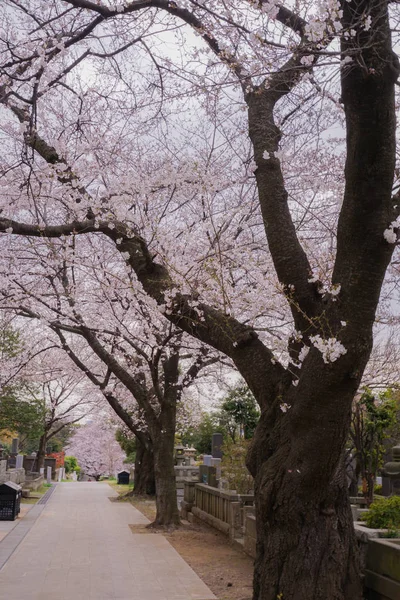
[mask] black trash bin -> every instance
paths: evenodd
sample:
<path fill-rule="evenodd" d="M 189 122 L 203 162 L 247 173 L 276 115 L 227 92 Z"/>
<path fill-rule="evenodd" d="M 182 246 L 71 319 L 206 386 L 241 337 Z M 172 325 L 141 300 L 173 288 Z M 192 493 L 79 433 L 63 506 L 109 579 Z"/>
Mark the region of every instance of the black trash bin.
<path fill-rule="evenodd" d="M 0 520 L 15 520 L 20 511 L 20 505 L 22 493 L 22 487 L 12 482 L 8 481 L 0 484 Z"/>
<path fill-rule="evenodd" d="M 130 473 L 124 470 L 124 471 L 119 472 L 117 476 L 118 482 L 118 484 L 129 484 Z"/>

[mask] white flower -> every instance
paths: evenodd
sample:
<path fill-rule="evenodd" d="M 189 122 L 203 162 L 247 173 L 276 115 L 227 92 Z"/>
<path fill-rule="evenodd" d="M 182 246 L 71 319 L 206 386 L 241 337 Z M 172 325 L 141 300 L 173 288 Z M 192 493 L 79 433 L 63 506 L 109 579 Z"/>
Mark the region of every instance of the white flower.
<path fill-rule="evenodd" d="M 310 348 L 307 346 L 303 346 L 299 353 L 298 358 L 299 362 L 303 362 L 309 352 Z"/>
<path fill-rule="evenodd" d="M 365 31 L 369 31 L 369 30 L 371 27 L 372 19 L 370 15 L 365 19 L 364 26 Z"/>
<path fill-rule="evenodd" d="M 292 385 L 296 387 L 298 384 L 298 380 L 293 380 Z"/>
<path fill-rule="evenodd" d="M 340 293 L 341 288 L 341 284 L 334 284 L 331 289 L 330 291 L 331 295 L 336 296 Z"/>
<path fill-rule="evenodd" d="M 307 66 L 311 66 L 313 63 L 314 59 L 314 55 L 306 55 L 301 58 L 300 61 L 301 64 Z"/>
<path fill-rule="evenodd" d="M 330 338 L 324 339 L 319 335 L 314 336 L 310 336 L 310 340 L 314 346 L 321 352 L 323 359 L 326 364 L 336 361 L 340 356 L 347 353 L 347 349 L 335 338 Z"/>
<path fill-rule="evenodd" d="M 344 327 L 348 324 L 346 323 L 348 322 L 344 321 L 339 322 L 341 323 L 342 327 Z"/>
<path fill-rule="evenodd" d="M 280 406 L 281 411 L 285 413 L 291 408 L 291 405 L 286 403 L 282 403 Z"/>
<path fill-rule="evenodd" d="M 263 159 L 268 160 L 271 158 L 271 155 L 269 151 L 265 150 L 263 153 Z"/>
<path fill-rule="evenodd" d="M 249 165 L 249 169 L 250 171 L 255 172 L 257 169 L 258 168 L 256 162 L 252 160 L 253 161 L 250 161 Z"/>
<path fill-rule="evenodd" d="M 348 56 L 345 56 L 343 60 L 340 63 L 340 64 L 342 67 L 348 64 L 353 62 L 353 61 L 352 57 Z"/>
<path fill-rule="evenodd" d="M 395 243 L 397 240 L 397 235 L 394 231 L 392 225 L 387 229 L 385 230 L 383 235 L 385 240 L 389 243 Z"/>

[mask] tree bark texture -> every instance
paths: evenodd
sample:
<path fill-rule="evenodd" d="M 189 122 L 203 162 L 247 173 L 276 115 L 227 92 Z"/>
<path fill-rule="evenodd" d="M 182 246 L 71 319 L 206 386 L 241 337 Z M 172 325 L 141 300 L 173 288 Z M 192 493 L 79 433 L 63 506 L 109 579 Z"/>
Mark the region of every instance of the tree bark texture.
<path fill-rule="evenodd" d="M 145 495 L 154 496 L 156 488 L 155 487 L 154 462 L 154 457 L 152 449 L 143 445 L 137 438 L 136 447 L 136 452 L 133 495 L 139 495 L 137 496 Z"/>
<path fill-rule="evenodd" d="M 44 466 L 47 440 L 46 434 L 44 434 L 40 437 L 39 444 L 37 455 L 37 471 L 40 472 L 40 469 L 45 467 Z"/>
<path fill-rule="evenodd" d="M 154 447 L 154 467 L 156 490 L 156 517 L 153 526 L 175 527 L 179 525 L 180 521 L 177 503 L 176 480 L 174 466 L 174 440 L 175 428 L 172 430 L 164 430 L 160 433 L 158 442 Z"/>

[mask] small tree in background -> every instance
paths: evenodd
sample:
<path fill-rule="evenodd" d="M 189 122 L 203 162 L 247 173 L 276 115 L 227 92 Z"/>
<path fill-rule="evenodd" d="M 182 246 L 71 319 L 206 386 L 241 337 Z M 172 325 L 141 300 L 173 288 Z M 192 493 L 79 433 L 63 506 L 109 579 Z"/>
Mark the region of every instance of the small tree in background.
<path fill-rule="evenodd" d="M 36 442 L 44 432 L 44 413 L 43 404 L 36 399 L 28 400 L 19 398 L 18 393 L 14 387 L 4 391 L 0 398 L 0 430 L 7 430 L 19 435 L 21 450 L 27 450 L 31 441 Z"/>
<path fill-rule="evenodd" d="M 221 405 L 221 410 L 219 414 L 220 423 L 225 428 L 227 433 L 235 443 L 238 437 L 244 437 L 246 440 L 252 438 L 260 416 L 255 399 L 245 382 L 234 388 L 223 401 Z"/>
<path fill-rule="evenodd" d="M 77 458 L 75 456 L 69 455 L 71 456 L 65 456 L 64 463 L 65 470 L 67 474 L 73 473 L 74 471 L 78 474 L 80 473 L 81 469 L 81 468 L 78 464 Z"/>
<path fill-rule="evenodd" d="M 107 420 L 99 421 L 89 423 L 79 428 L 69 444 L 68 449 L 72 456 L 75 456 L 82 469 L 82 472 L 97 480 L 102 476 L 107 475 L 114 475 L 122 469 L 125 455 L 115 438 L 115 429 Z"/>
<path fill-rule="evenodd" d="M 367 388 L 353 406 L 350 436 L 356 462 L 356 477 L 362 476 L 362 490 L 368 506 L 373 502 L 374 485 L 377 472 L 382 465 L 385 452 L 384 441 L 392 435 L 397 422 L 398 401 L 391 389 L 376 395 Z"/>
<path fill-rule="evenodd" d="M 201 454 L 211 454 L 212 448 L 212 433 L 222 433 L 226 437 L 226 428 L 221 424 L 219 416 L 220 413 L 215 412 L 209 413 L 203 411 L 200 421 L 197 426 L 189 426 L 186 430 L 181 432 L 179 438 L 183 445 L 193 446 Z"/>
<path fill-rule="evenodd" d="M 250 440 L 240 439 L 235 442 L 228 437 L 222 447 L 223 455 L 221 466 L 221 470 L 222 478 L 227 482 L 229 489 L 234 490 L 240 494 L 245 494 L 252 493 L 254 489 L 254 480 L 246 466 L 246 457 L 250 444 Z"/>

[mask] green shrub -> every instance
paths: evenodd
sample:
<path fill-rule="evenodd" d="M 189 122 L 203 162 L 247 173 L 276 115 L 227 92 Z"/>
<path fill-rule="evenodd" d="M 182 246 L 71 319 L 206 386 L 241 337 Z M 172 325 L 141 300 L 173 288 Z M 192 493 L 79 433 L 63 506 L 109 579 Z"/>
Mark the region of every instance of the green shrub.
<path fill-rule="evenodd" d="M 230 489 L 235 490 L 239 494 L 245 494 L 252 493 L 254 488 L 254 481 L 245 464 L 246 457 L 250 442 L 250 440 L 240 439 L 235 442 L 228 438 L 222 446 L 223 456 L 221 464 L 221 472 L 222 478 L 226 480 Z"/>
<path fill-rule="evenodd" d="M 75 456 L 65 456 L 64 463 L 65 470 L 67 474 L 72 473 L 74 470 L 78 476 L 79 472 L 80 474 L 81 468 L 78 464 L 77 460 Z"/>
<path fill-rule="evenodd" d="M 368 512 L 362 515 L 361 519 L 366 522 L 368 527 L 380 529 L 388 529 L 392 532 L 397 531 L 400 527 L 400 496 L 391 496 L 393 497 L 377 500 L 372 503 Z"/>
<path fill-rule="evenodd" d="M 376 494 L 381 495 L 382 493 L 382 485 L 375 484 L 374 489 L 374 494 Z"/>

